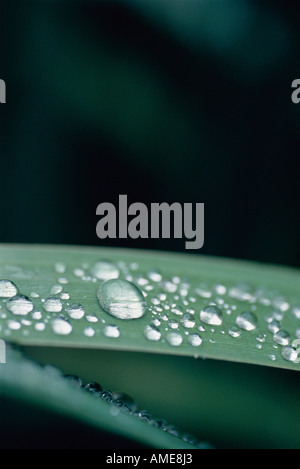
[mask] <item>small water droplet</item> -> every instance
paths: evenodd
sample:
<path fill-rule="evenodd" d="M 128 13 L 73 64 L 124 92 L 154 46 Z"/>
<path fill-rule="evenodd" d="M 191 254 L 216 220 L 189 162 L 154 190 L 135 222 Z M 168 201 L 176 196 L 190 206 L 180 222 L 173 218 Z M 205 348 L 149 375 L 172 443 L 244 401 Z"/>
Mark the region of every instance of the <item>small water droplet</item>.
<path fill-rule="evenodd" d="M 296 319 L 300 319 L 300 305 L 297 305 L 292 308 L 292 313 Z"/>
<path fill-rule="evenodd" d="M 177 288 L 178 288 L 177 284 L 176 284 L 170 280 L 166 279 L 161 282 L 161 288 L 166 292 L 172 293 L 176 292 Z"/>
<path fill-rule="evenodd" d="M 10 298 L 16 296 L 18 292 L 18 290 L 16 286 L 12 281 L 5 279 L 1 279 L 0 282 L 0 297 L 3 298 Z"/>
<path fill-rule="evenodd" d="M 146 312 L 146 304 L 142 293 L 137 286 L 132 283 L 125 280 L 115 279 L 104 282 L 99 288 L 97 294 L 100 305 L 105 312 L 119 319 L 127 320 L 141 318 Z"/>
<path fill-rule="evenodd" d="M 144 334 L 147 339 L 151 341 L 156 341 L 160 340 L 161 336 L 161 333 L 157 327 L 149 325 L 147 325 L 144 330 Z"/>
<path fill-rule="evenodd" d="M 33 312 L 31 316 L 32 316 L 32 319 L 39 320 L 42 318 L 42 313 L 40 311 L 36 311 L 34 312 Z"/>
<path fill-rule="evenodd" d="M 210 288 L 207 284 L 203 283 L 200 283 L 195 289 L 195 293 L 199 295 L 200 297 L 205 298 L 211 298 L 212 294 L 212 292 Z"/>
<path fill-rule="evenodd" d="M 55 318 L 51 323 L 51 325 L 53 332 L 59 335 L 69 335 L 72 331 L 72 325 L 64 319 L 62 318 Z"/>
<path fill-rule="evenodd" d="M 259 343 L 264 343 L 266 339 L 266 334 L 260 334 L 256 337 L 256 341 L 261 342 Z"/>
<path fill-rule="evenodd" d="M 103 333 L 106 337 L 113 338 L 118 338 L 120 335 L 120 331 L 118 326 L 114 325 L 106 325 L 103 329 Z"/>
<path fill-rule="evenodd" d="M 51 296 L 54 295 L 61 293 L 63 289 L 62 285 L 55 285 L 50 289 L 50 293 L 49 293 Z"/>
<path fill-rule="evenodd" d="M 82 318 L 83 317 L 85 313 L 84 309 L 82 305 L 77 303 L 73 303 L 75 304 L 71 304 L 68 308 L 67 306 L 66 311 L 71 318 L 74 319 L 78 320 Z"/>
<path fill-rule="evenodd" d="M 41 322 L 39 322 L 35 324 L 34 327 L 37 331 L 44 331 L 46 327 L 45 323 Z"/>
<path fill-rule="evenodd" d="M 98 322 L 98 318 L 95 316 L 91 315 L 87 315 L 86 318 L 87 321 L 93 323 L 94 323 Z"/>
<path fill-rule="evenodd" d="M 55 271 L 58 273 L 65 273 L 66 269 L 66 267 L 64 263 L 60 262 L 56 262 L 54 268 L 55 266 Z"/>
<path fill-rule="evenodd" d="M 229 296 L 235 299 L 242 301 L 250 301 L 253 297 L 250 285 L 243 283 L 239 283 L 229 289 Z"/>
<path fill-rule="evenodd" d="M 200 346 L 202 343 L 202 339 L 198 334 L 194 333 L 195 334 L 190 334 L 188 337 L 188 342 L 193 346 Z"/>
<path fill-rule="evenodd" d="M 179 325 L 177 321 L 173 319 L 171 319 L 168 324 L 171 329 L 178 329 Z"/>
<path fill-rule="evenodd" d="M 195 319 L 193 315 L 189 313 L 185 313 L 180 320 L 180 323 L 186 328 L 193 328 L 195 325 Z"/>
<path fill-rule="evenodd" d="M 99 280 L 105 281 L 118 278 L 120 273 L 118 267 L 111 262 L 109 261 L 99 261 L 94 264 L 94 266 L 90 269 L 90 273 Z"/>
<path fill-rule="evenodd" d="M 236 321 L 237 326 L 247 331 L 251 331 L 255 329 L 257 325 L 257 319 L 256 315 L 252 312 L 248 311 L 245 311 L 237 316 Z"/>
<path fill-rule="evenodd" d="M 299 360 L 298 352 L 296 349 L 290 346 L 284 346 L 282 349 L 281 354 L 283 358 L 284 359 L 291 362 L 295 362 Z"/>
<path fill-rule="evenodd" d="M 280 330 L 281 326 L 280 322 L 279 321 L 274 319 L 274 320 L 271 321 L 268 325 L 268 330 L 273 333 L 273 334 L 278 332 Z"/>
<path fill-rule="evenodd" d="M 271 361 L 276 361 L 276 356 L 273 354 L 269 354 L 268 357 Z"/>
<path fill-rule="evenodd" d="M 162 279 L 162 275 L 156 270 L 150 270 L 147 275 L 150 280 L 154 282 L 160 282 Z"/>
<path fill-rule="evenodd" d="M 210 305 L 203 308 L 200 313 L 200 320 L 206 324 L 213 325 L 217 326 L 222 324 L 223 318 L 222 312 L 220 308 L 215 305 Z"/>
<path fill-rule="evenodd" d="M 95 331 L 92 327 L 88 326 L 90 327 L 86 327 L 83 332 L 86 337 L 93 337 L 95 335 Z"/>
<path fill-rule="evenodd" d="M 62 309 L 62 303 L 60 299 L 55 297 L 50 297 L 46 299 L 43 305 L 43 307 L 45 310 L 45 311 L 53 313 L 56 312 L 60 312 Z"/>
<path fill-rule="evenodd" d="M 6 304 L 7 309 L 11 312 L 16 315 L 26 315 L 30 312 L 31 312 L 33 308 L 33 304 L 30 299 L 26 296 L 22 295 L 16 295 L 8 300 Z"/>
<path fill-rule="evenodd" d="M 171 345 L 174 346 L 179 346 L 181 345 L 183 340 L 181 335 L 179 333 L 175 332 L 169 332 L 166 337 L 167 342 Z"/>
<path fill-rule="evenodd" d="M 229 329 L 228 333 L 231 337 L 235 338 L 240 337 L 242 331 L 241 330 L 241 329 L 234 325 Z"/>
<path fill-rule="evenodd" d="M 21 327 L 21 323 L 15 320 L 9 320 L 7 323 L 8 328 L 11 330 L 19 330 Z"/>
<path fill-rule="evenodd" d="M 288 345 L 290 341 L 291 337 L 289 333 L 287 331 L 283 330 L 280 330 L 274 334 L 273 338 L 274 342 L 275 342 L 280 345 Z"/>

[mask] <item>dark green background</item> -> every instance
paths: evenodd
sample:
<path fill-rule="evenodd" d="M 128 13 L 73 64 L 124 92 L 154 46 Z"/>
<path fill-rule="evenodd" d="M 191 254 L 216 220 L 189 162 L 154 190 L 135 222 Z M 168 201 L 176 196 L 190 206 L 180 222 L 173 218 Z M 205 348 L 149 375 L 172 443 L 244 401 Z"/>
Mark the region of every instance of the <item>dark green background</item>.
<path fill-rule="evenodd" d="M 0 179 L 1 209 L 0 242 L 10 242 L 106 245 L 184 251 L 184 240 L 99 240 L 96 235 L 96 206 L 106 200 L 117 204 L 118 194 L 127 193 L 131 202 L 205 202 L 205 246 L 199 253 L 251 259 L 300 266 L 299 234 L 299 107 L 291 102 L 291 81 L 300 77 L 299 56 L 299 24 L 300 8 L 297 2 L 224 0 L 206 1 L 132 1 L 116 2 L 38 1 L 2 1 L 0 37 L 1 64 L 0 75 L 7 83 L 7 104 L 0 107 L 0 146 L 1 164 Z"/>

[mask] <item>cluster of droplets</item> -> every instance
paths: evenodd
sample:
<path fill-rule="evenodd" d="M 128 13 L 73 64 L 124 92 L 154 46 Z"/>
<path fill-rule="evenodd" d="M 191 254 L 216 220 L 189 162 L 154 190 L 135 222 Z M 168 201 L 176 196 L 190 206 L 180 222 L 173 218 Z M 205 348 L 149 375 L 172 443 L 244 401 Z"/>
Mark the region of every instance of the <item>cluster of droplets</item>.
<path fill-rule="evenodd" d="M 272 335 L 274 352 L 267 355 L 274 362 L 277 358 L 276 349 L 280 348 L 281 356 L 287 361 L 298 362 L 297 347 L 294 340 L 300 339 L 300 305 L 291 306 L 287 300 L 277 293 L 261 287 L 254 289 L 244 282 L 229 286 L 218 283 L 203 282 L 193 285 L 188 279 L 175 276 L 168 278 L 155 268 L 141 274 L 139 263 L 112 262 L 108 260 L 99 260 L 91 265 L 84 263 L 69 272 L 64 262 L 56 262 L 53 269 L 57 275 L 56 283 L 50 288 L 48 296 L 41 298 L 39 293 L 31 292 L 30 298 L 20 293 L 16 285 L 11 280 L 0 280 L 0 297 L 13 317 L 7 317 L 7 329 L 10 333 L 32 325 L 35 332 L 40 332 L 49 327 L 54 334 L 67 336 L 73 332 L 75 326 L 86 337 L 96 341 L 100 334 L 109 340 L 119 339 L 132 320 L 139 321 L 142 336 L 151 343 L 160 342 L 172 347 L 191 347 L 195 348 L 194 356 L 201 356 L 201 348 L 219 341 L 221 336 L 227 335 L 229 339 L 237 339 L 246 333 L 254 334 L 253 342 L 257 350 L 263 350 L 267 335 Z M 92 312 L 86 313 L 84 305 L 72 301 L 69 293 L 65 291 L 70 281 L 92 283 L 87 291 L 94 291 L 96 306 Z M 295 320 L 295 331 L 287 331 L 281 326 L 287 314 Z M 5 319 L 7 314 L 0 306 L 0 319 Z M 40 302 L 38 309 L 34 307 L 33 301 Z M 27 328 L 24 333 L 29 333 Z"/>
<path fill-rule="evenodd" d="M 91 395 L 96 399 L 102 399 L 110 405 L 110 414 L 113 416 L 117 416 L 122 412 L 130 415 L 144 422 L 153 427 L 158 428 L 198 448 L 206 449 L 211 447 L 207 442 L 200 442 L 197 438 L 180 430 L 163 419 L 154 418 L 150 412 L 146 410 L 139 410 L 137 405 L 133 398 L 126 393 L 118 392 L 111 392 L 107 390 L 103 390 L 101 385 L 97 382 L 90 382 L 86 384 L 76 375 L 64 375 L 65 379 L 75 388 L 82 389 Z"/>

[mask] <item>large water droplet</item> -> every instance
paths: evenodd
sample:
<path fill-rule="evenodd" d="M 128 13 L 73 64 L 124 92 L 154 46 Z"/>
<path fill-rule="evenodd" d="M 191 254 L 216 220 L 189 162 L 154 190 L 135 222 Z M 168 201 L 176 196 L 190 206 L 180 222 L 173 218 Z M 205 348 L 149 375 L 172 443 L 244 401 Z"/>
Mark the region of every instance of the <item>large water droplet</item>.
<path fill-rule="evenodd" d="M 118 267 L 111 262 L 107 261 L 100 261 L 95 263 L 93 267 L 90 269 L 90 273 L 95 277 L 100 280 L 105 281 L 118 278 L 120 273 Z"/>
<path fill-rule="evenodd" d="M 43 305 L 43 308 L 48 312 L 60 312 L 62 309 L 62 303 L 60 299 L 58 298 L 52 297 L 50 297 L 46 299 Z"/>
<path fill-rule="evenodd" d="M 18 292 L 18 290 L 16 286 L 12 281 L 4 279 L 1 279 L 0 282 L 0 297 L 3 298 L 10 298 L 15 296 Z"/>
<path fill-rule="evenodd" d="M 251 331 L 255 329 L 257 324 L 257 318 L 255 314 L 252 312 L 246 311 L 237 316 L 236 321 L 237 326 L 244 330 Z"/>
<path fill-rule="evenodd" d="M 219 308 L 215 305 L 210 305 L 203 308 L 200 313 L 200 320 L 206 324 L 213 325 L 217 326 L 222 324 L 223 318 L 222 312 L 220 308 Z"/>
<path fill-rule="evenodd" d="M 52 321 L 51 325 L 53 332 L 59 335 L 68 335 L 72 332 L 72 328 L 73 329 L 71 324 L 62 318 L 57 318 Z"/>
<path fill-rule="evenodd" d="M 26 315 L 33 310 L 33 304 L 30 299 L 26 296 L 22 295 L 16 295 L 7 301 L 6 306 L 9 311 L 16 315 Z"/>
<path fill-rule="evenodd" d="M 156 341 L 160 340 L 161 336 L 161 333 L 157 327 L 149 325 L 147 325 L 144 330 L 144 334 L 147 339 L 151 341 Z"/>
<path fill-rule="evenodd" d="M 119 319 L 129 320 L 130 319 L 136 319 L 142 317 L 146 311 L 146 304 L 142 292 L 132 283 L 126 280 L 116 279 L 105 281 L 99 288 L 97 294 L 100 305 L 105 312 Z"/>

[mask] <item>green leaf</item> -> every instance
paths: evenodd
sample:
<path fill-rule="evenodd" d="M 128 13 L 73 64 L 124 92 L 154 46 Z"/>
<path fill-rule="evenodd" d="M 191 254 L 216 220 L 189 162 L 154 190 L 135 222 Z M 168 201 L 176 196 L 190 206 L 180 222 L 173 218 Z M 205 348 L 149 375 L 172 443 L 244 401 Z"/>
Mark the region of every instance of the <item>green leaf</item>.
<path fill-rule="evenodd" d="M 7 309 L 10 300 L 3 298 L 1 302 L 3 312 L 0 321 L 2 338 L 23 345 L 73 347 L 136 351 L 204 357 L 300 370 L 300 364 L 282 358 L 282 351 L 286 345 L 290 347 L 299 334 L 299 322 L 297 304 L 299 305 L 299 272 L 293 269 L 190 255 L 179 255 L 155 252 L 89 248 L 24 246 L 3 246 L 0 250 L 0 278 L 12 280 L 21 294 L 31 298 L 34 309 L 25 315 L 17 315 Z M 119 270 L 120 278 L 129 279 L 146 295 L 147 311 L 142 318 L 130 320 L 124 320 L 113 317 L 101 308 L 97 295 L 98 290 L 103 281 L 95 277 L 95 264 L 99 261 L 108 261 Z M 254 330 L 242 330 L 237 338 L 230 330 L 237 327 L 237 316 L 248 310 L 256 316 L 257 324 Z M 222 324 L 207 324 L 200 320 L 200 311 L 210 304 L 216 304 L 222 312 L 223 318 Z M 159 321 L 160 340 L 148 340 L 145 336 L 145 329 L 154 320 Z M 69 318 L 68 310 L 73 304 L 81 304 L 85 313 L 82 319 Z M 65 336 L 55 332 L 53 322 L 63 315 L 68 327 Z M 120 337 L 106 337 L 104 328 L 109 325 L 118 326 Z M 62 304 L 45 312 L 48 297 Z M 180 345 L 172 345 L 172 336 L 175 332 Z M 274 335 L 276 327 L 288 334 Z M 158 274 L 157 279 L 150 273 L 154 270 Z M 41 315 L 31 315 L 38 310 Z"/>
<path fill-rule="evenodd" d="M 283 347 L 271 331 L 276 325 L 288 333 L 280 338 L 291 343 L 299 337 L 299 272 L 293 269 L 189 254 L 185 255 L 150 251 L 58 246 L 1 245 L 0 250 L 0 279 L 8 279 L 16 285 L 19 294 L 27 296 L 33 304 L 33 310 L 23 315 L 13 313 L 8 296 L 0 299 L 0 337 L 7 342 L 18 344 L 27 356 L 43 364 L 57 366 L 64 374 L 76 374 L 86 382 L 99 381 L 104 389 L 124 392 L 133 396 L 141 409 L 146 408 L 157 418 L 163 418 L 184 432 L 195 435 L 198 441 L 209 441 L 213 446 L 272 447 L 300 447 L 298 394 L 294 376 L 287 370 L 299 370 L 299 363 L 282 358 Z M 111 415 L 111 408 L 106 403 L 70 386 L 63 378 L 50 376 L 44 369 L 28 363 L 26 358 L 12 354 L 1 368 L 0 394 L 16 403 L 22 401 L 83 422 L 107 432 L 122 435 L 148 446 L 160 448 L 187 448 L 191 445 L 127 414 Z M 100 305 L 97 293 L 103 282 L 97 276 L 97 262 L 109 262 L 110 270 L 118 269 L 120 278 L 130 280 L 145 294 L 146 312 L 141 318 L 129 320 L 119 319 L 104 311 Z M 235 327 L 237 318 L 244 310 L 256 314 L 257 322 L 254 330 L 242 329 L 237 338 L 227 332 Z M 204 323 L 199 312 L 211 303 L 217 304 L 222 313 L 222 323 L 214 325 Z M 66 336 L 53 331 L 53 320 L 63 317 L 70 327 Z M 161 335 L 159 341 L 146 339 L 145 329 L 153 320 Z M 68 310 L 73 303 L 80 303 L 85 311 L 81 319 L 70 318 Z M 45 302 L 50 297 L 61 301 L 61 311 L 46 311 Z M 120 337 L 106 337 L 104 331 L 107 325 L 118 326 Z M 169 332 L 181 334 L 182 342 L 177 346 L 169 344 Z M 202 341 L 190 342 L 191 334 L 198 334 Z M 86 328 L 92 328 L 95 335 L 86 334 Z M 194 360 L 198 357 L 216 360 Z"/>

